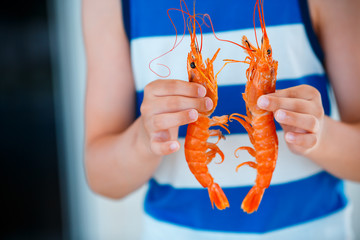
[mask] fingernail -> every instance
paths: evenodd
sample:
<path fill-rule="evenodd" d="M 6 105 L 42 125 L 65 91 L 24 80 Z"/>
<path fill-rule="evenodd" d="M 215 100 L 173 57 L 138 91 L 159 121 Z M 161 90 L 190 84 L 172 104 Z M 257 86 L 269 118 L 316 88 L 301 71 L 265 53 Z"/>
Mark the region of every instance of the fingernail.
<path fill-rule="evenodd" d="M 294 134 L 289 132 L 290 133 L 287 133 L 285 137 L 288 142 L 294 142 L 295 140 L 295 135 Z"/>
<path fill-rule="evenodd" d="M 286 116 L 286 113 L 284 111 L 280 110 L 279 109 L 276 113 L 276 118 L 278 121 L 282 121 L 285 120 Z"/>
<path fill-rule="evenodd" d="M 267 108 L 265 107 L 269 106 L 269 101 L 267 97 L 263 96 L 262 96 L 258 99 L 257 103 L 260 108 Z"/>
<path fill-rule="evenodd" d="M 198 94 L 200 97 L 204 97 L 206 94 L 206 88 L 204 87 L 199 87 L 198 90 Z"/>
<path fill-rule="evenodd" d="M 207 111 L 208 110 L 211 110 L 213 106 L 213 103 L 211 99 L 210 98 L 206 98 L 205 102 L 206 106 Z"/>
<path fill-rule="evenodd" d="M 171 143 L 169 147 L 171 151 L 175 151 L 176 150 L 179 148 L 179 144 L 176 142 L 172 142 L 174 143 Z"/>
<path fill-rule="evenodd" d="M 198 114 L 196 110 L 192 109 L 189 111 L 189 118 L 192 120 L 196 120 L 198 116 Z"/>

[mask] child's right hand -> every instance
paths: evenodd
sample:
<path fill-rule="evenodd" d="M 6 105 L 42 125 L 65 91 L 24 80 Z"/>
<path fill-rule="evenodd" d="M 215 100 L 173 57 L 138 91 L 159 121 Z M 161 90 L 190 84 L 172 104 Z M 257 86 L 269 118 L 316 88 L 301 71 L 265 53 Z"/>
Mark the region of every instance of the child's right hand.
<path fill-rule="evenodd" d="M 198 111 L 205 112 L 212 109 L 213 104 L 211 98 L 205 97 L 207 89 L 199 84 L 178 80 L 155 80 L 144 87 L 144 98 L 140 109 L 143 123 L 145 129 L 149 138 L 151 151 L 157 155 L 166 155 L 177 151 L 180 147 L 178 140 L 178 127 L 196 121 L 198 117 Z"/>

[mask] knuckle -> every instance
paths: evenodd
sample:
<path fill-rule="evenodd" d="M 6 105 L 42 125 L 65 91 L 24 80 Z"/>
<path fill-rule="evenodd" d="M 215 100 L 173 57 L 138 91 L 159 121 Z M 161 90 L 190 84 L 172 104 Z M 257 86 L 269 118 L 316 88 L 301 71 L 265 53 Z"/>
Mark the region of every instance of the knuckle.
<path fill-rule="evenodd" d="M 307 90 L 314 99 L 320 98 L 321 96 L 319 91 L 315 88 L 311 86 L 308 86 L 308 90 Z"/>
<path fill-rule="evenodd" d="M 313 93 L 312 93 L 315 99 L 320 99 L 321 101 L 321 95 L 319 91 L 315 88 L 313 88 Z"/>
<path fill-rule="evenodd" d="M 305 112 L 306 110 L 306 106 L 303 106 L 305 105 L 301 102 L 299 101 L 294 101 L 293 106 L 294 110 L 300 112 Z"/>
<path fill-rule="evenodd" d="M 163 155 L 157 145 L 159 144 L 155 143 L 152 141 L 150 145 L 150 148 L 153 153 L 157 155 Z"/>
<path fill-rule="evenodd" d="M 166 80 L 168 81 L 163 81 L 163 84 L 161 85 L 163 89 L 168 91 L 171 90 L 173 91 L 178 88 L 177 85 L 176 81 L 172 80 Z"/>
<path fill-rule="evenodd" d="M 306 92 L 312 93 L 315 88 L 311 86 L 306 84 L 304 84 L 300 85 L 301 89 L 299 90 Z"/>
<path fill-rule="evenodd" d="M 296 145 L 304 147 L 306 147 L 307 144 L 305 143 L 307 143 L 305 139 L 304 135 L 298 135 L 295 142 L 296 144 Z"/>
<path fill-rule="evenodd" d="M 168 105 L 171 109 L 175 109 L 174 108 L 178 110 L 182 109 L 182 108 L 185 103 L 186 99 L 178 96 L 174 96 L 174 98 L 173 96 L 169 102 L 168 100 Z"/>
<path fill-rule="evenodd" d="M 310 96 L 313 96 L 310 98 L 315 99 L 319 99 L 321 98 L 321 94 L 320 93 L 315 87 L 308 85 L 301 85 L 304 86 L 303 90 L 307 92 Z"/>
<path fill-rule="evenodd" d="M 317 118 L 322 118 L 324 115 L 324 110 L 322 106 L 319 106 L 315 108 L 314 111 L 314 116 Z"/>
<path fill-rule="evenodd" d="M 155 80 L 148 83 L 144 88 L 144 96 L 146 93 L 146 95 L 150 94 L 150 95 L 157 89 L 161 89 L 163 85 L 162 82 L 164 80 L 157 79 L 159 80 Z"/>
<path fill-rule="evenodd" d="M 298 140 L 297 145 L 298 145 L 304 148 L 309 149 L 315 146 L 317 141 L 316 135 L 308 133 L 310 134 L 305 134 L 298 138 Z"/>
<path fill-rule="evenodd" d="M 155 81 L 148 83 L 144 88 L 144 94 L 147 93 L 148 93 L 152 92 L 153 86 L 155 83 L 156 85 L 156 81 Z"/>
<path fill-rule="evenodd" d="M 143 121 L 143 125 L 149 137 L 151 138 L 152 134 L 154 130 L 153 129 L 151 117 L 150 119 L 145 119 L 144 117 Z"/>
<path fill-rule="evenodd" d="M 269 103 L 270 108 L 274 110 L 282 108 L 282 104 L 281 101 L 277 100 L 279 99 L 273 98 L 270 100 L 270 105 Z"/>
<path fill-rule="evenodd" d="M 298 95 L 299 92 L 303 92 L 307 91 L 307 87 L 308 85 L 303 84 L 301 85 L 296 86 L 289 88 L 290 93 L 289 91 L 290 98 L 291 97 L 298 97 L 299 93 Z"/>
<path fill-rule="evenodd" d="M 168 83 L 168 87 L 171 89 L 177 89 L 181 88 L 181 82 L 174 80 L 173 81 L 169 81 Z"/>
<path fill-rule="evenodd" d="M 142 115 L 146 115 L 147 111 L 148 113 L 149 108 L 147 104 L 143 102 L 140 107 L 140 112 Z"/>
<path fill-rule="evenodd" d="M 302 84 L 298 86 L 300 91 L 308 91 L 309 87 L 310 88 L 312 87 L 306 84 Z"/>
<path fill-rule="evenodd" d="M 315 88 L 311 86 L 306 84 L 303 84 L 299 86 L 299 91 L 306 92 L 306 93 L 310 93 L 312 94 L 314 89 Z"/>
<path fill-rule="evenodd" d="M 162 118 L 158 116 L 154 116 L 152 119 L 152 121 L 153 129 L 158 130 L 163 129 L 164 123 Z"/>
<path fill-rule="evenodd" d="M 179 102 L 178 97 L 173 96 L 172 98 L 171 96 L 165 104 L 167 109 L 176 108 L 178 108 L 179 104 Z"/>
<path fill-rule="evenodd" d="M 319 125 L 318 122 L 317 118 L 314 116 L 310 116 L 309 123 L 310 127 L 310 131 L 315 133 L 316 132 L 317 132 L 319 127 L 317 126 Z"/>
<path fill-rule="evenodd" d="M 268 104 L 267 109 L 272 110 L 272 111 L 280 109 L 282 107 L 282 103 L 280 99 L 280 98 L 269 96 L 267 96 L 268 102 Z"/>
<path fill-rule="evenodd" d="M 300 86 L 296 87 L 294 87 L 287 89 L 288 93 L 288 95 L 290 98 L 294 98 L 297 97 L 298 94 L 297 94 L 300 90 L 301 92 L 302 86 L 301 84 Z"/>
<path fill-rule="evenodd" d="M 156 154 L 161 156 L 169 154 L 169 151 L 166 146 L 166 143 L 162 142 L 152 142 L 151 147 L 152 151 Z"/>
<path fill-rule="evenodd" d="M 325 115 L 324 110 L 322 106 L 318 108 L 318 110 L 317 117 L 322 118 L 324 115 L 324 113 Z"/>
<path fill-rule="evenodd" d="M 308 144 L 308 147 L 311 148 L 315 146 L 317 142 L 317 138 L 316 135 L 312 134 L 309 136 L 308 142 L 307 140 Z"/>

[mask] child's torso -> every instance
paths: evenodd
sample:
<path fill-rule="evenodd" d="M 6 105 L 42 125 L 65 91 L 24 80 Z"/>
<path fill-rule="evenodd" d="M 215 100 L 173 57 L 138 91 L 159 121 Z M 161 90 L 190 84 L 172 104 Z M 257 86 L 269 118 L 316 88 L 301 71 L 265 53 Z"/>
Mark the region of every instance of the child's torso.
<path fill-rule="evenodd" d="M 248 215 L 240 209 L 241 202 L 255 181 L 256 171 L 245 166 L 235 172 L 236 165 L 254 159 L 245 151 L 240 153 L 240 157 L 235 159 L 234 150 L 240 146 L 252 146 L 245 131 L 239 123 L 230 123 L 231 135 L 226 135 L 226 140 L 221 140 L 218 145 L 225 155 L 225 161 L 221 164 L 215 164 L 221 160 L 217 157 L 209 166 L 209 171 L 223 189 L 230 202 L 230 208 L 222 211 L 212 208 L 207 193 L 196 180 L 189 170 L 184 155 L 184 139 L 186 132 L 186 126 L 180 128 L 179 133 L 181 148 L 177 153 L 166 156 L 150 181 L 148 194 L 145 203 L 145 210 L 148 215 L 146 228 L 149 236 L 172 234 L 172 239 L 184 239 L 196 236 L 196 239 L 215 239 L 221 234 L 220 239 L 233 239 L 243 236 L 247 239 L 257 239 L 259 233 L 286 231 L 281 235 L 268 235 L 262 236 L 267 239 L 286 237 L 295 239 L 289 235 L 295 233 L 296 227 L 303 226 L 302 236 L 314 236 L 317 231 L 322 236 L 330 231 L 335 236 L 345 236 L 345 225 L 336 222 L 344 219 L 346 202 L 342 188 L 342 181 L 332 176 L 308 159 L 294 154 L 287 148 L 281 128 L 277 124 L 279 143 L 278 159 L 270 187 L 266 190 L 261 205 L 256 213 Z M 276 88 L 280 89 L 305 84 L 316 87 L 321 94 L 325 113 L 331 115 L 327 76 L 321 63 L 321 52 L 314 37 L 306 11 L 299 11 L 306 1 L 288 0 L 267 1 L 264 4 L 264 14 L 268 33 L 273 52 L 273 58 L 279 62 Z M 148 83 L 158 78 L 149 68 L 150 61 L 171 49 L 175 40 L 175 31 L 166 13 L 168 8 L 179 8 L 179 1 L 161 1 L 131 0 L 124 2 L 125 21 L 131 45 L 131 54 L 133 70 L 137 93 L 137 111 L 138 115 L 143 96 L 143 89 Z M 240 43 L 242 35 L 246 35 L 254 45 L 253 12 L 255 1 L 228 0 L 223 2 L 198 0 L 195 7 L 196 13 L 208 13 L 211 17 L 218 37 Z M 219 92 L 218 106 L 212 116 L 219 116 L 234 113 L 246 114 L 245 104 L 242 98 L 246 81 L 245 72 L 246 64 L 238 63 L 227 66 L 218 76 Z M 172 72 L 168 78 L 187 81 L 186 61 L 190 43 L 188 33 L 174 50 L 153 62 L 150 68 L 160 74 L 168 74 L 167 69 L 157 63 L 168 65 Z M 203 36 L 202 54 L 204 59 L 211 58 L 217 49 L 221 48 L 213 67 L 215 73 L 223 66 L 223 59 L 244 60 L 246 56 L 242 48 L 216 40 L 210 28 L 202 24 Z M 177 28 L 179 42 L 184 28 L 181 13 L 172 10 L 171 15 Z M 193 2 L 186 0 L 191 14 L 193 9 Z M 254 17 L 258 28 L 258 14 Z M 257 31 L 260 42 L 261 31 Z M 208 141 L 217 142 L 213 137 Z"/>

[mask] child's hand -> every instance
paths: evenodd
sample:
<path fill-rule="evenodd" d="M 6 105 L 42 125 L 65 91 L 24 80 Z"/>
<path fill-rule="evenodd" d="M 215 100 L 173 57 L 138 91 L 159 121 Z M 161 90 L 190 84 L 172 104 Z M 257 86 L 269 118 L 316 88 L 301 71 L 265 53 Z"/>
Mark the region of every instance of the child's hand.
<path fill-rule="evenodd" d="M 290 150 L 295 153 L 304 155 L 310 152 L 317 144 L 320 138 L 324 120 L 324 112 L 320 94 L 317 89 L 308 85 L 302 85 L 277 91 L 274 93 L 261 96 L 257 102 L 259 107 L 265 110 L 272 111 L 274 112 L 275 119 L 280 123 L 285 133 L 285 139 Z"/>
<path fill-rule="evenodd" d="M 213 104 L 211 98 L 205 97 L 206 91 L 205 87 L 198 84 L 179 80 L 157 80 L 148 84 L 144 90 L 144 99 L 140 109 L 144 127 L 150 140 L 150 147 L 152 152 L 157 155 L 166 155 L 175 152 L 181 147 L 177 140 L 178 134 L 178 127 L 196 121 L 198 117 L 198 111 L 204 112 L 212 109 Z"/>

